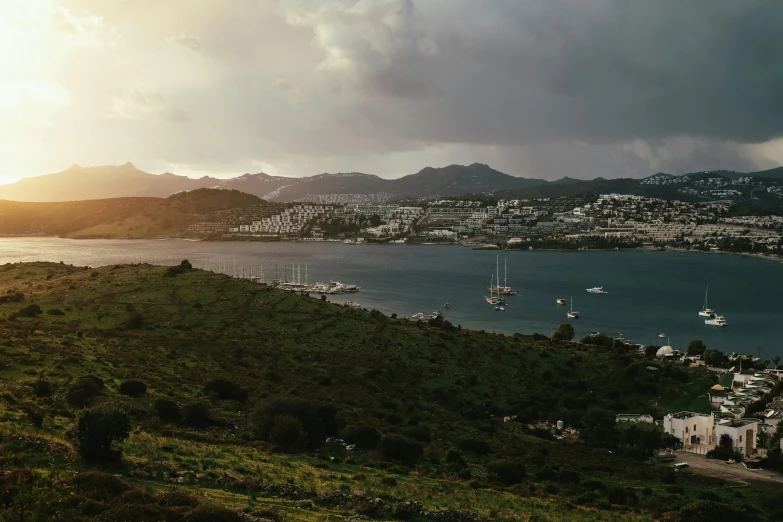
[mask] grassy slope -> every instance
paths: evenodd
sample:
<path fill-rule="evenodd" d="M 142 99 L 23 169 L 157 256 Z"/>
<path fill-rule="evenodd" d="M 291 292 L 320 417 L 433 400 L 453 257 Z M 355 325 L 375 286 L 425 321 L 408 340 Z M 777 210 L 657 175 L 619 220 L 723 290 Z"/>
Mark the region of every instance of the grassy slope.
<path fill-rule="evenodd" d="M 160 266 L 108 267 L 95 271 L 41 262 L 0 268 L 0 294 L 11 289 L 27 294 L 26 302 L 67 311 L 65 315 L 0 322 L 0 464 L 45 468 L 55 462 L 67 467 L 80 466 L 67 436 L 76 412 L 62 398 L 71 380 L 90 373 L 106 380 L 108 390 L 101 399 L 132 410 L 138 426 L 123 448 L 129 468 L 155 461 L 170 461 L 179 469 L 221 473 L 224 468 L 267 482 L 293 482 L 316 492 L 356 488 L 420 501 L 427 508 L 471 509 L 485 515 L 524 518 L 527 513 L 539 520 L 643 519 L 708 490 L 731 502 L 750 502 L 758 492 L 717 489 L 718 481 L 686 475 L 679 481 L 685 492 L 671 495 L 656 469 L 576 444 L 548 442 L 482 419 L 485 411 L 497 415 L 512 414 L 530 400 L 552 403 L 552 409 L 583 396 L 590 402 L 626 407 L 630 411 L 649 411 L 655 398 L 623 385 L 626 364 L 607 354 L 498 335 L 462 332 L 452 333 L 330 305 L 215 274 L 197 271 L 166 279 Z M 295 396 L 331 401 L 348 424 L 373 424 L 386 434 L 405 430 L 397 418 L 416 419 L 432 433 L 427 456 L 442 454 L 465 436 L 490 441 L 496 459 L 518 456 L 526 460 L 534 491 L 526 484 L 511 488 L 483 487 L 475 492 L 466 482 L 442 478 L 430 457 L 409 474 L 398 468 L 372 469 L 361 466 L 373 462 L 371 453 L 351 455 L 343 462 L 323 466 L 314 456 L 270 454 L 265 443 L 244 443 L 245 411 L 269 398 Z M 152 399 L 165 396 L 181 403 L 200 397 L 202 384 L 211 377 L 227 377 L 250 390 L 250 403 L 214 402 L 214 414 L 240 429 L 203 432 L 178 426 L 162 426 L 153 416 Z M 567 484 L 543 494 L 544 482 L 532 479 L 537 468 L 576 469 L 586 479 L 652 490 L 635 509 L 613 507 L 610 514 L 593 508 L 610 509 L 608 503 L 578 508 Z M 215 483 L 201 484 L 213 500 L 239 507 L 249 504 L 248 494 L 228 492 Z M 133 400 L 116 393 L 120 381 L 141 377 L 149 386 L 148 396 Z M 323 515 L 292 508 L 290 502 L 266 497 L 260 503 L 278 508 L 291 519 L 315 520 Z M 49 414 L 41 430 L 33 429 L 21 411 L 33 401 Z M 53 398 L 35 398 L 30 386 L 39 376 L 54 382 L 57 392 Z M 486 458 L 468 456 L 474 477 L 481 477 Z M 145 319 L 141 329 L 126 330 L 126 321 L 137 312 Z M 141 488 L 156 490 L 167 484 L 156 480 L 134 481 Z M 19 303 L 0 305 L 0 315 L 6 316 L 20 307 Z M 393 475 L 398 486 L 382 486 L 380 478 Z M 589 384 L 587 391 L 578 385 L 581 380 Z"/>

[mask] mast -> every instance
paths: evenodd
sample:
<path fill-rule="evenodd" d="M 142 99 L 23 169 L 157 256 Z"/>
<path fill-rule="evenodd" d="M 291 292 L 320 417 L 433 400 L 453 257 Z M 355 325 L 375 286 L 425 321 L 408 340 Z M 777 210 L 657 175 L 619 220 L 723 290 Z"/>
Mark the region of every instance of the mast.
<path fill-rule="evenodd" d="M 504 259 L 504 285 L 505 289 L 508 289 L 507 280 L 507 261 L 508 260 Z"/>

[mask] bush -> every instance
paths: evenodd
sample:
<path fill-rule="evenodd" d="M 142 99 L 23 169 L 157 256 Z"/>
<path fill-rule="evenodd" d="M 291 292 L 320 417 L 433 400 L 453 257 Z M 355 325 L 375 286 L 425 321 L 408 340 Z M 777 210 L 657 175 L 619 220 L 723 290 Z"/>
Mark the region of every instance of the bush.
<path fill-rule="evenodd" d="M 558 340 L 564 340 L 569 341 L 574 338 L 575 332 L 573 326 L 569 323 L 563 323 L 558 326 L 557 331 L 553 334 L 553 339 Z"/>
<path fill-rule="evenodd" d="M 411 439 L 426 443 L 430 442 L 431 438 L 429 429 L 425 427 L 419 426 L 409 427 L 403 431 L 403 435 Z"/>
<path fill-rule="evenodd" d="M 491 463 L 487 466 L 487 470 L 490 481 L 509 486 L 515 484 L 521 483 L 526 478 L 526 470 L 524 464 L 518 460 L 507 460 L 505 461 L 498 461 Z"/>
<path fill-rule="evenodd" d="M 225 379 L 214 379 L 206 383 L 204 390 L 206 394 L 214 394 L 218 396 L 220 400 L 235 400 L 243 403 L 247 401 L 248 395 L 247 391 L 236 384 Z"/>
<path fill-rule="evenodd" d="M 28 402 L 23 405 L 23 410 L 26 414 L 31 423 L 37 428 L 39 428 L 42 426 L 44 419 L 44 412 L 39 406 L 32 402 Z"/>
<path fill-rule="evenodd" d="M 306 434 L 300 420 L 294 416 L 282 414 L 284 415 L 277 415 L 273 420 L 273 424 L 269 434 L 269 442 L 288 450 L 294 450 L 303 448 L 306 441 Z"/>
<path fill-rule="evenodd" d="M 315 449 L 319 447 L 327 436 L 333 435 L 337 432 L 338 426 L 336 416 L 336 410 L 335 406 L 299 399 L 280 399 L 261 405 L 252 415 L 254 430 L 257 437 L 267 441 L 271 441 L 271 434 L 275 424 L 275 418 L 282 415 L 293 417 L 299 420 L 305 433 L 304 448 Z"/>
<path fill-rule="evenodd" d="M 62 310 L 55 308 L 54 308 L 49 310 L 46 313 L 50 315 L 62 316 L 66 314 Z"/>
<path fill-rule="evenodd" d="M 146 394 L 147 388 L 145 383 L 139 380 L 128 380 L 121 383 L 119 387 L 119 393 L 128 396 L 135 397 Z"/>
<path fill-rule="evenodd" d="M 344 435 L 343 437 L 349 444 L 356 444 L 359 448 L 366 449 L 375 448 L 382 437 L 379 432 L 373 427 L 365 426 L 350 428 Z"/>
<path fill-rule="evenodd" d="M 53 385 L 48 380 L 38 379 L 33 385 L 33 390 L 36 395 L 40 397 L 44 397 L 49 396 L 53 393 Z"/>
<path fill-rule="evenodd" d="M 400 436 L 393 435 L 382 438 L 379 445 L 380 452 L 386 460 L 393 461 L 398 461 L 408 465 L 413 465 L 423 456 L 423 447 L 421 443 L 410 440 Z"/>
<path fill-rule="evenodd" d="M 15 313 L 19 317 L 35 317 L 43 313 L 43 311 L 38 304 L 31 304 L 26 307 L 21 308 Z"/>
<path fill-rule="evenodd" d="M 126 328 L 130 330 L 136 329 L 140 328 L 143 324 L 143 319 L 141 315 L 134 313 L 128 319 L 126 323 Z"/>
<path fill-rule="evenodd" d="M 491 453 L 491 448 L 487 442 L 479 440 L 471 439 L 464 439 L 459 442 L 458 446 L 460 450 L 471 452 L 480 455 L 486 455 Z"/>
<path fill-rule="evenodd" d="M 72 484 L 76 492 L 80 495 L 96 501 L 111 501 L 132 489 L 129 485 L 120 479 L 112 475 L 95 470 L 91 470 L 76 474 L 72 480 Z"/>
<path fill-rule="evenodd" d="M 380 479 L 380 482 L 382 485 L 392 487 L 397 486 L 397 482 L 395 478 L 386 476 Z"/>
<path fill-rule="evenodd" d="M 155 401 L 155 408 L 161 421 L 166 422 L 170 422 L 180 420 L 181 414 L 179 406 L 174 401 L 163 399 L 159 399 Z"/>
<path fill-rule="evenodd" d="M 20 292 L 14 292 L 9 290 L 7 294 L 0 296 L 0 304 L 15 302 L 22 302 L 24 299 L 24 294 Z"/>
<path fill-rule="evenodd" d="M 69 389 L 67 396 L 68 403 L 74 406 L 83 408 L 90 404 L 93 398 L 99 395 L 104 387 L 104 383 L 102 379 L 92 376 L 87 376 L 77 380 Z"/>
<path fill-rule="evenodd" d="M 186 404 L 183 409 L 183 416 L 185 421 L 189 426 L 197 428 L 203 428 L 209 426 L 212 422 L 210 410 L 208 405 L 202 402 L 191 402 L 193 403 Z"/>
<path fill-rule="evenodd" d="M 117 441 L 126 439 L 130 432 L 130 418 L 127 413 L 115 410 L 89 409 L 84 411 L 79 415 L 76 432 L 79 453 L 87 462 L 96 463 L 105 463 L 121 460 L 121 451 L 112 448 L 112 444 Z"/>

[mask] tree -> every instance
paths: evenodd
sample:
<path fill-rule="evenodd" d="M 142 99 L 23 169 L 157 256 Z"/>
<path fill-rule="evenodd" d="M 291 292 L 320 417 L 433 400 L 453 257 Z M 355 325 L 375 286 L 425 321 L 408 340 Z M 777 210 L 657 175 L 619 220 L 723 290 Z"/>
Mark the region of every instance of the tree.
<path fill-rule="evenodd" d="M 726 433 L 725 433 L 720 436 L 718 445 L 720 448 L 731 449 L 733 448 L 733 441 L 730 435 Z"/>
<path fill-rule="evenodd" d="M 76 432 L 79 453 L 87 462 L 96 463 L 105 463 L 121 460 L 121 450 L 112 448 L 114 442 L 126 439 L 130 432 L 130 418 L 127 413 L 117 410 L 108 410 L 95 408 L 84 410 L 79 416 Z"/>
<path fill-rule="evenodd" d="M 591 446 L 598 447 L 615 448 L 617 439 L 616 420 L 616 413 L 608 410 L 596 408 L 591 408 L 585 416 L 583 422 L 585 426 L 581 432 L 581 436 L 585 443 Z"/>
<path fill-rule="evenodd" d="M 687 351 L 687 355 L 692 356 L 697 356 L 695 355 L 701 356 L 706 352 L 707 346 L 700 340 L 693 340 L 688 344 Z"/>
<path fill-rule="evenodd" d="M 553 338 L 557 340 L 564 340 L 569 341 L 573 339 L 575 335 L 574 327 L 569 323 L 563 323 L 558 326 L 558 330 L 554 333 Z"/>
<path fill-rule="evenodd" d="M 781 357 L 776 355 L 772 357 L 772 361 L 776 369 L 777 368 L 781 359 Z"/>

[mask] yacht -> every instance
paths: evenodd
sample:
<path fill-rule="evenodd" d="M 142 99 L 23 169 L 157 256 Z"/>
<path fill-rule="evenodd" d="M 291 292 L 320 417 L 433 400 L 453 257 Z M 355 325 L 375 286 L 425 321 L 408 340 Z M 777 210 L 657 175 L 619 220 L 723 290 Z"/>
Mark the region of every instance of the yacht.
<path fill-rule="evenodd" d="M 412 315 L 410 319 L 413 320 L 424 320 L 425 317 L 423 313 L 417 313 L 413 315 Z"/>
<path fill-rule="evenodd" d="M 716 314 L 714 310 L 710 309 L 707 304 L 708 300 L 707 298 L 708 296 L 708 286 L 705 292 L 705 297 L 704 301 L 703 310 L 699 312 L 699 316 L 705 317 L 714 318 Z"/>
<path fill-rule="evenodd" d="M 657 336 L 660 338 L 666 338 L 666 334 L 665 333 L 661 333 Z"/>
<path fill-rule="evenodd" d="M 497 284 L 494 288 L 495 293 L 499 296 L 502 295 L 512 296 L 516 294 L 515 290 L 507 285 L 507 263 L 504 259 L 504 284 L 505 285 L 501 286 L 499 280 L 499 255 L 496 259 L 496 264 Z"/>
<path fill-rule="evenodd" d="M 601 335 L 601 333 L 596 331 L 590 332 L 590 337 L 596 337 Z"/>
<path fill-rule="evenodd" d="M 490 287 L 489 288 L 490 292 L 490 296 L 485 296 L 485 299 L 488 304 L 495 305 L 500 305 L 504 304 L 504 301 L 499 295 L 495 296 L 495 288 L 493 284 L 494 280 L 494 273 L 491 277 Z"/>
<path fill-rule="evenodd" d="M 605 293 L 603 289 L 603 287 L 592 287 L 594 288 L 590 288 L 586 289 L 587 292 L 597 294 L 601 294 Z"/>
<path fill-rule="evenodd" d="M 452 304 L 448 302 L 444 304 L 444 308 L 448 309 L 451 308 L 452 308 Z"/>
<path fill-rule="evenodd" d="M 713 326 L 724 327 L 728 325 L 724 316 L 719 315 L 715 317 L 714 318 L 705 320 L 705 325 L 711 325 Z"/>
<path fill-rule="evenodd" d="M 503 305 L 497 305 L 499 306 L 495 306 L 494 310 L 497 311 L 505 311 L 505 309 Z"/>
<path fill-rule="evenodd" d="M 429 315 L 429 319 L 433 319 L 432 320 L 442 317 L 442 313 L 440 311 L 436 311 Z"/>
<path fill-rule="evenodd" d="M 567 299 L 563 298 L 556 298 L 558 299 L 556 301 L 558 305 L 563 305 L 567 304 Z"/>
<path fill-rule="evenodd" d="M 573 300 L 571 297 L 571 307 L 569 312 L 567 312 L 567 318 L 570 318 L 577 319 L 580 317 L 580 313 L 578 311 L 574 311 L 573 308 Z"/>

